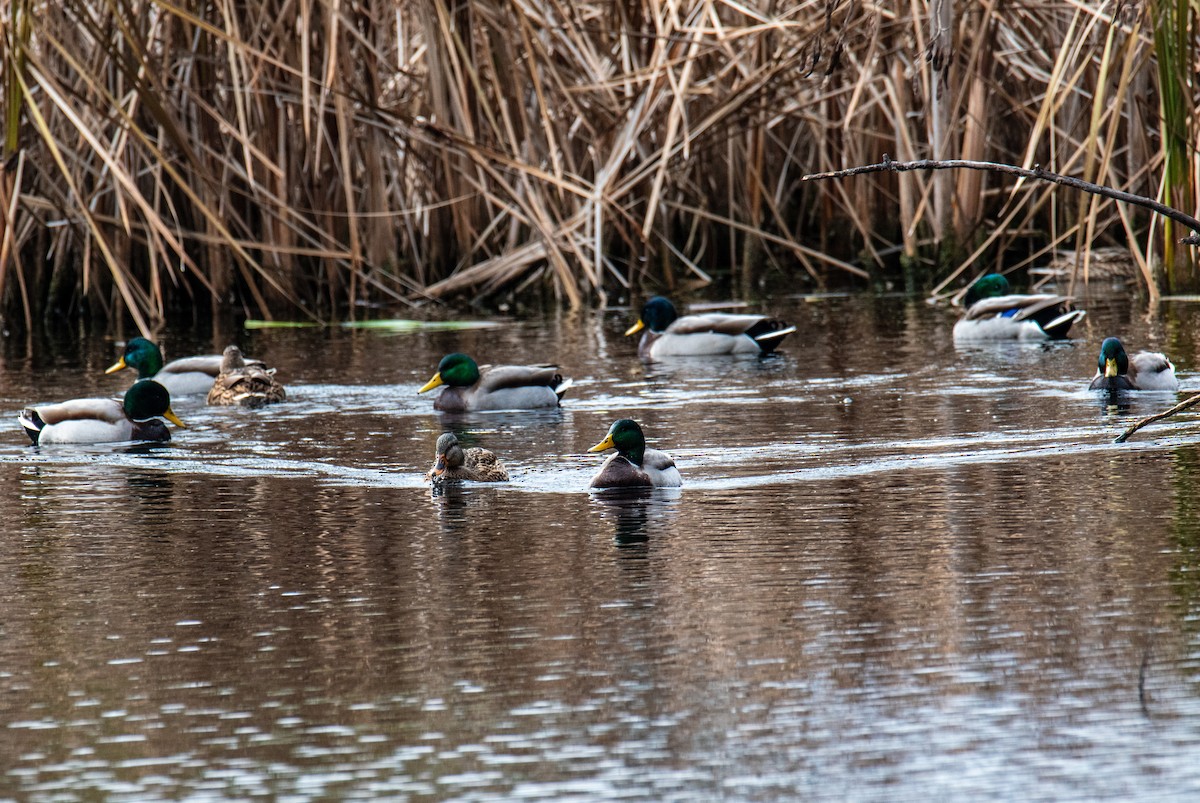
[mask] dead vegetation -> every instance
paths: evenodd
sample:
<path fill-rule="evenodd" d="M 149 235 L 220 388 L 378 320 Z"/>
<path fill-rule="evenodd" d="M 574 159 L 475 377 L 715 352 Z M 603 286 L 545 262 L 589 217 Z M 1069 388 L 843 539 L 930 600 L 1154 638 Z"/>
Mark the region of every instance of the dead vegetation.
<path fill-rule="evenodd" d="M 801 184 L 802 175 L 893 159 L 980 159 L 1049 169 L 1195 211 L 1195 25 L 1186 3 L 1017 5 L 992 3 L 696 2 L 676 3 L 443 0 L 222 0 L 196 5 L 143 0 L 0 0 L 6 132 L 1 186 L 0 301 L 9 320 L 82 311 L 111 316 L 127 311 L 144 331 L 177 308 L 236 304 L 257 316 L 341 316 L 361 301 L 398 304 L 526 291 L 582 306 L 637 283 L 664 287 L 728 277 L 736 292 L 749 292 L 763 276 L 819 285 L 898 277 L 904 269 L 944 283 L 1026 253 L 1032 265 L 1055 249 L 1128 243 L 1149 288 L 1195 285 L 1190 253 L 1151 215 L 1110 200 L 977 173 L 874 174 L 850 181 Z"/>

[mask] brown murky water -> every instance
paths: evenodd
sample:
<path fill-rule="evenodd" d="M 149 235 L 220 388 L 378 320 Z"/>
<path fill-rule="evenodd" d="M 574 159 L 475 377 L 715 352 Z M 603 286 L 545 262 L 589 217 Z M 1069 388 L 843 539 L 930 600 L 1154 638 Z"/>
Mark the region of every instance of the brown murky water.
<path fill-rule="evenodd" d="M 1135 418 L 1170 406 L 1175 394 L 1147 394 L 1118 409 L 1084 390 L 1100 340 L 1109 333 L 1172 353 L 1186 386 L 1197 387 L 1197 308 L 1167 305 L 1155 319 L 1119 300 L 1095 298 L 1072 343 L 954 349 L 951 312 L 913 299 L 780 299 L 771 307 L 801 326 L 779 359 L 640 365 L 622 312 L 519 322 L 484 331 L 400 334 L 347 330 L 261 330 L 204 337 L 168 331 L 170 352 L 214 351 L 232 340 L 278 366 L 292 400 L 262 412 L 210 409 L 183 399 L 174 408 L 191 426 L 166 447 L 29 448 L 14 419 L 22 403 L 123 390 L 130 377 L 103 377 L 118 350 L 102 337 L 40 345 L 31 361 L 22 342 L 4 341 L 0 492 L 7 501 L 0 529 L 0 796 L 32 800 L 90 799 L 497 800 L 1087 799 L 1200 794 L 1200 502 L 1200 419 L 1184 415 L 1117 447 L 1111 438 Z M 418 388 L 450 349 L 497 361 L 558 361 L 576 382 L 561 411 L 440 418 Z M 686 487 L 629 499 L 586 493 L 599 457 L 583 453 L 618 416 L 633 416 L 680 464 Z M 449 422 L 506 458 L 514 480 L 432 495 L 422 481 L 437 435 Z"/>

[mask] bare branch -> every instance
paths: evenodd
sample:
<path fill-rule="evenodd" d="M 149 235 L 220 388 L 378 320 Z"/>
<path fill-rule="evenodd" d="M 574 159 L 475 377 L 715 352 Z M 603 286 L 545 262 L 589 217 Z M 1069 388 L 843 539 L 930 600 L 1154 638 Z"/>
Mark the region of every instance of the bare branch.
<path fill-rule="evenodd" d="M 1143 427 L 1154 422 L 1171 416 L 1188 408 L 1200 403 L 1200 394 L 1196 394 L 1165 411 L 1143 418 L 1130 427 L 1121 435 L 1115 439 L 1114 443 L 1123 443 L 1133 434 Z"/>
<path fill-rule="evenodd" d="M 1036 165 L 1031 169 L 1001 163 L 967 160 L 918 160 L 906 162 L 894 162 L 885 153 L 881 163 L 850 168 L 837 171 L 805 175 L 802 180 L 818 180 L 845 177 L 874 172 L 903 172 L 919 170 L 970 169 L 1005 173 L 1022 177 L 1047 181 L 1149 209 L 1187 227 L 1196 233 L 1183 238 L 1179 242 L 1192 245 L 1200 245 L 1200 220 L 1150 198 L 1048 171 Z"/>

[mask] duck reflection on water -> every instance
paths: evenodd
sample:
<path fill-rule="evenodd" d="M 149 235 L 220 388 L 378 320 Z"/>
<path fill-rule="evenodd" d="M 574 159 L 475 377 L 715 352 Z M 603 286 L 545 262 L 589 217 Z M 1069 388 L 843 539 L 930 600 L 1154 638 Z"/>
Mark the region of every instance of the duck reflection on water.
<path fill-rule="evenodd" d="M 614 544 L 619 547 L 634 546 L 647 543 L 652 535 L 665 535 L 671 531 L 677 516 L 682 493 L 679 488 L 642 488 L 614 488 L 593 490 L 589 497 L 590 504 L 599 512 L 601 519 L 612 524 Z"/>

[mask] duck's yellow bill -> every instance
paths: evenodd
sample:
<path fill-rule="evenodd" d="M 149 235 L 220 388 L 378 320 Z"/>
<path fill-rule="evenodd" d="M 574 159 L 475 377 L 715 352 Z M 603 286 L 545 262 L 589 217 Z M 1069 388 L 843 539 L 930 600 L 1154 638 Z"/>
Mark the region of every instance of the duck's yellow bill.
<path fill-rule="evenodd" d="M 640 318 L 636 323 L 629 328 L 624 334 L 627 336 L 633 335 L 643 329 L 645 325 L 643 321 Z"/>
<path fill-rule="evenodd" d="M 168 406 L 168 409 L 164 412 L 163 417 L 178 427 L 187 428 L 187 425 L 180 420 Z"/>
<path fill-rule="evenodd" d="M 604 440 L 587 450 L 590 453 L 600 452 L 614 447 L 613 439 L 611 433 L 606 436 Z"/>
<path fill-rule="evenodd" d="M 109 374 L 114 373 L 127 367 L 124 357 L 122 356 L 117 363 L 106 369 L 105 374 Z"/>
<path fill-rule="evenodd" d="M 1119 375 L 1119 372 L 1116 359 L 1111 358 L 1106 360 L 1105 376 L 1109 378 L 1115 377 Z"/>
<path fill-rule="evenodd" d="M 418 390 L 418 394 L 431 390 L 443 384 L 443 380 L 439 371 L 422 387 Z"/>

